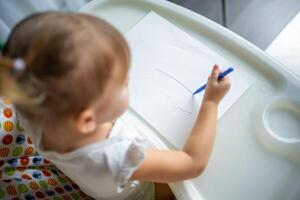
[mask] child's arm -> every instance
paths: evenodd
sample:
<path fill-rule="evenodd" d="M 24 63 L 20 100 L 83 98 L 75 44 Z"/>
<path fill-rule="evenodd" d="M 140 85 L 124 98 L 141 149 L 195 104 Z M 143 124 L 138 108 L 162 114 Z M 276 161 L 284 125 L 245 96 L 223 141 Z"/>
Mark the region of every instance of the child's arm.
<path fill-rule="evenodd" d="M 219 103 L 228 91 L 230 86 L 228 77 L 218 81 L 219 70 L 217 66 L 214 66 L 212 73 L 209 78 L 206 90 L 198 116 L 191 133 L 182 151 L 169 150 L 147 149 L 145 159 L 141 165 L 130 178 L 133 180 L 137 180 L 157 182 L 168 182 L 179 181 L 195 177 L 200 175 L 206 167 L 212 148 L 215 136 L 217 117 L 217 108 Z"/>

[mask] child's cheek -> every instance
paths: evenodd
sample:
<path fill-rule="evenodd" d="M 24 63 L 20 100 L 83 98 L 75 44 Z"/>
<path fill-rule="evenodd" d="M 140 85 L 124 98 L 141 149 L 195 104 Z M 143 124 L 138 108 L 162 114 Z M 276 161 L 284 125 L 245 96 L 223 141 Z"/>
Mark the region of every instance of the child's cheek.
<path fill-rule="evenodd" d="M 123 112 L 128 108 L 129 104 L 129 96 L 128 87 L 124 87 L 123 91 L 122 92 L 121 101 L 120 105 L 122 105 L 122 108 L 120 108 L 124 111 Z"/>
<path fill-rule="evenodd" d="M 129 103 L 128 89 L 127 88 L 123 88 L 116 100 L 113 104 L 114 104 L 113 106 L 115 109 L 114 114 L 114 118 L 116 118 L 120 116 L 127 110 Z"/>

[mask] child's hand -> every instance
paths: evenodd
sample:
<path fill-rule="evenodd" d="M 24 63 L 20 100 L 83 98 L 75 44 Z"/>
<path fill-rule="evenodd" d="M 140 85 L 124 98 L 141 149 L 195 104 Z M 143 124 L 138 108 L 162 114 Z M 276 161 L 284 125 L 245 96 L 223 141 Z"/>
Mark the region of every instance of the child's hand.
<path fill-rule="evenodd" d="M 218 105 L 219 103 L 229 90 L 230 88 L 230 82 L 227 76 L 219 80 L 218 79 L 218 78 L 220 71 L 218 66 L 214 64 L 212 72 L 208 79 L 207 85 L 204 96 L 203 101 L 203 102 L 206 101 L 212 102 Z"/>

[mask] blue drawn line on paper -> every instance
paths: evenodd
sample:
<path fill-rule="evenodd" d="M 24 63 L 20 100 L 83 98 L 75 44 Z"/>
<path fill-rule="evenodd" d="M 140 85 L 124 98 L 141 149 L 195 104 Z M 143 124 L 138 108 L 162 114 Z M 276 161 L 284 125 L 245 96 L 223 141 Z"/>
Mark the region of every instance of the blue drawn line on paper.
<path fill-rule="evenodd" d="M 182 108 L 177 106 L 173 106 L 172 108 L 177 109 L 187 114 L 191 115 L 193 113 Z"/>
<path fill-rule="evenodd" d="M 192 94 L 194 93 L 186 87 L 186 86 L 174 77 L 160 69 L 157 69 L 155 70 L 167 76 L 175 81 L 179 84 L 189 92 Z"/>

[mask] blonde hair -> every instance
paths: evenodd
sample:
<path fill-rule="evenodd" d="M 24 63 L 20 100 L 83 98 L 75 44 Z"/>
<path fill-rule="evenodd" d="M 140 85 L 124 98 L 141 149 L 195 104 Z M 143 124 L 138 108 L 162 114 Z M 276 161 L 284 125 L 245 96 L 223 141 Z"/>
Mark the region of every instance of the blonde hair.
<path fill-rule="evenodd" d="M 52 12 L 46 12 L 33 15 L 25 19 L 15 26 L 10 35 L 4 47 L 0 61 L 0 95 L 9 98 L 17 108 L 21 112 L 27 117 L 36 120 L 44 116 L 64 116 L 70 114 L 77 114 L 88 106 L 100 96 L 108 81 L 117 70 L 119 79 L 117 80 L 121 81 L 125 79 L 130 63 L 130 54 L 128 46 L 124 38 L 116 29 L 100 18 L 84 14 L 74 13 Z M 23 71 L 19 73 L 15 70 L 14 64 L 15 58 L 20 58 L 24 61 L 25 67 Z"/>

